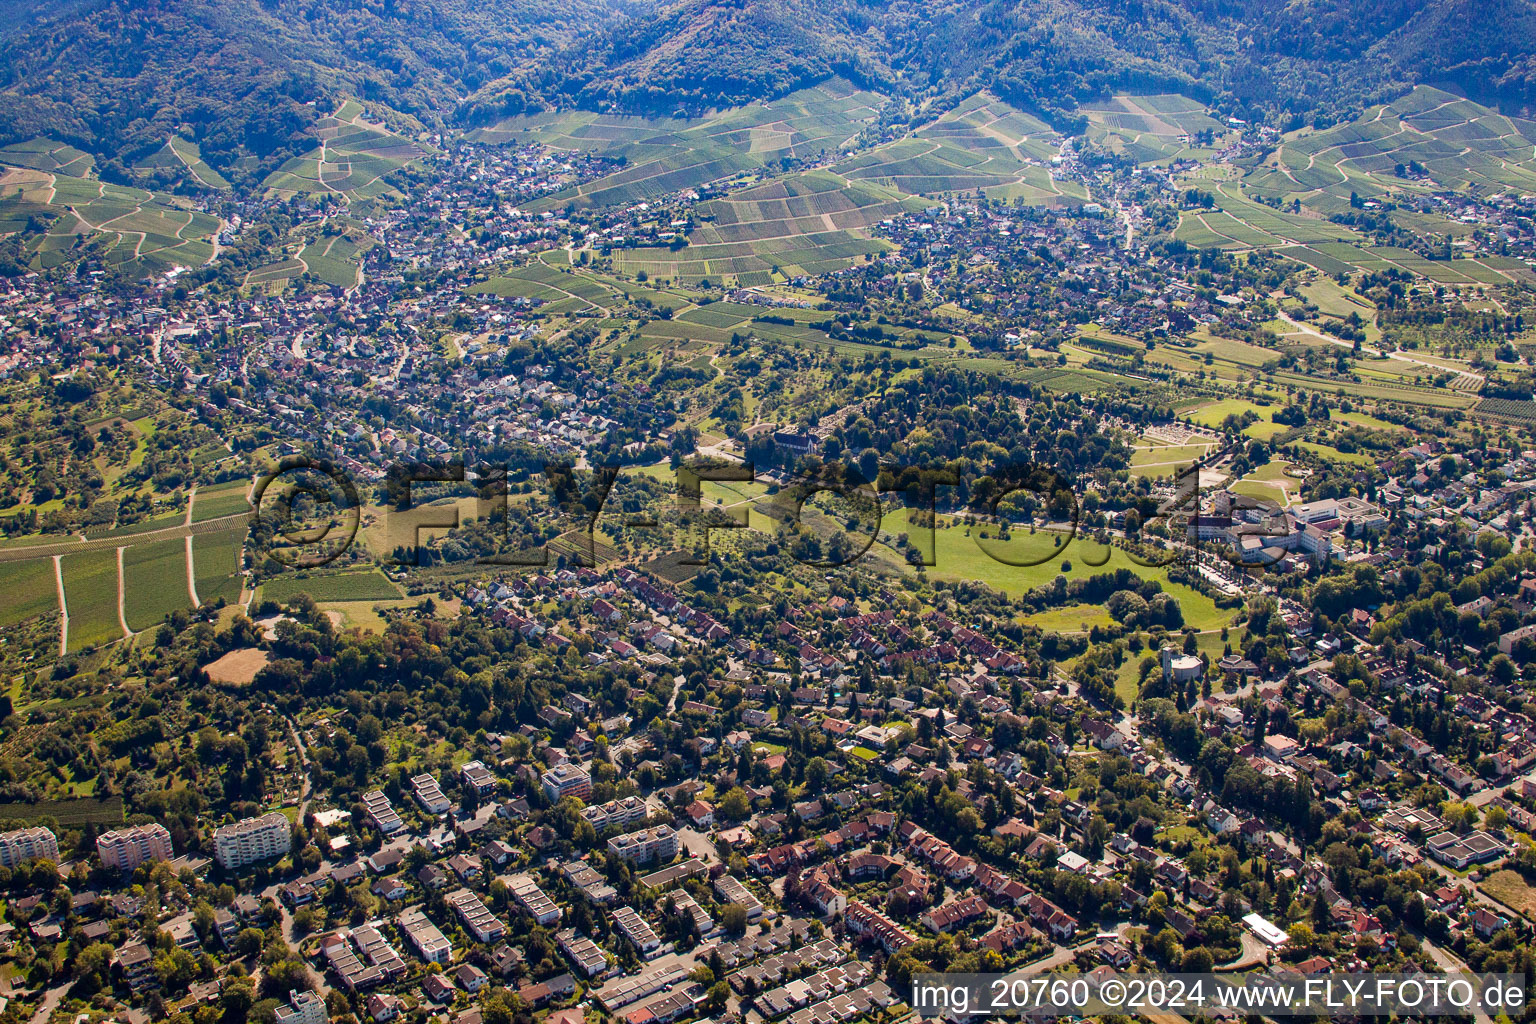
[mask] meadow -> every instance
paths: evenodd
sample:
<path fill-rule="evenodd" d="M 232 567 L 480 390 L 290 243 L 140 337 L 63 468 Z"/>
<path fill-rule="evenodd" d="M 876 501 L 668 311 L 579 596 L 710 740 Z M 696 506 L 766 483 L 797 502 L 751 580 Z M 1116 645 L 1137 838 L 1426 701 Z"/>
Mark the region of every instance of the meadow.
<path fill-rule="evenodd" d="M 996 526 L 954 526 L 934 530 L 934 564 L 926 572 L 936 579 L 978 581 L 1015 597 L 1052 581 L 1060 574 L 1071 581 L 1127 567 L 1143 579 L 1154 579 L 1179 600 L 1187 626 L 1202 630 L 1219 628 L 1230 619 L 1230 613 L 1217 608 L 1212 599 L 1188 587 L 1168 580 L 1165 570 L 1138 565 L 1121 548 L 1096 544 L 1080 539 L 1055 547 L 1061 536 L 1045 530 L 1032 535 L 1020 530 L 1008 541 L 997 540 Z M 889 511 L 882 519 L 881 532 L 891 537 L 910 532 L 908 509 Z M 1000 561 L 987 550 L 1013 561 L 1040 561 L 1033 565 L 1013 565 Z"/>

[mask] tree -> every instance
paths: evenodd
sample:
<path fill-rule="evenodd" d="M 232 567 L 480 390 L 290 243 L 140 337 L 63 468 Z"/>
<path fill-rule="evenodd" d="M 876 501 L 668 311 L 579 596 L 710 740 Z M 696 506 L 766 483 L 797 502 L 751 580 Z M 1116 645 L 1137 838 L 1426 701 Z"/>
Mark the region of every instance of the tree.
<path fill-rule="evenodd" d="M 737 903 L 729 903 L 721 910 L 721 923 L 727 932 L 734 935 L 740 935 L 745 932 L 748 922 L 747 907 Z"/>

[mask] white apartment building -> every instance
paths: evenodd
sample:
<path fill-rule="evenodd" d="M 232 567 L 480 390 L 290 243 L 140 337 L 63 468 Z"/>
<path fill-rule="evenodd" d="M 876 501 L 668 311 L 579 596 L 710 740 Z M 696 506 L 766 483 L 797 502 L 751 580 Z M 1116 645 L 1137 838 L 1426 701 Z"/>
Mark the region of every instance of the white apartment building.
<path fill-rule="evenodd" d="M 430 775 L 425 773 L 412 778 L 411 782 L 414 796 L 419 805 L 429 814 L 438 815 L 447 813 L 452 805 L 443 793 L 437 780 Z"/>
<path fill-rule="evenodd" d="M 664 824 L 611 838 L 608 842 L 608 848 L 611 853 L 631 863 L 646 863 L 653 860 L 670 861 L 677 853 L 677 833 L 669 826 Z"/>
<path fill-rule="evenodd" d="M 591 795 L 591 782 L 589 774 L 581 768 L 572 764 L 562 764 L 547 770 L 541 777 L 543 790 L 552 803 L 569 796 L 584 800 Z"/>
<path fill-rule="evenodd" d="M 324 998 L 316 992 L 308 991 L 291 991 L 289 1002 L 277 1007 L 275 1013 L 276 1024 L 327 1024 L 329 1016 Z"/>
<path fill-rule="evenodd" d="M 363 802 L 370 818 L 374 824 L 386 837 L 395 835 L 404 829 L 404 823 L 386 794 L 381 791 L 375 790 L 364 794 Z"/>
<path fill-rule="evenodd" d="M 280 812 L 270 812 L 259 817 L 249 818 L 219 828 L 214 834 L 215 860 L 227 870 L 237 869 L 256 862 L 286 855 L 291 849 L 292 827 L 288 818 Z"/>

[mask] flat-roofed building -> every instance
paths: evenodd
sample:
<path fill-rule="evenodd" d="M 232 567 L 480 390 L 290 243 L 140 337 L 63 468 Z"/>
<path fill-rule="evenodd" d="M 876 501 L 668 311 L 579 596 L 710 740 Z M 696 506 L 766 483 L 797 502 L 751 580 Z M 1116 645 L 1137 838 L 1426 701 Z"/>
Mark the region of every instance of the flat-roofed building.
<path fill-rule="evenodd" d="M 326 1024 L 329 1020 L 329 1015 L 324 998 L 318 993 L 311 991 L 296 991 L 291 991 L 289 1003 L 278 1005 L 275 1011 L 275 1024 Z"/>
<path fill-rule="evenodd" d="M 585 770 L 574 764 L 562 764 L 551 768 L 542 774 L 541 783 L 547 797 L 553 803 L 567 796 L 586 800 L 592 793 L 590 776 Z"/>
<path fill-rule="evenodd" d="M 561 908 L 543 891 L 532 877 L 527 875 L 518 875 L 504 878 L 516 901 L 540 925 L 550 925 L 560 920 Z"/>
<path fill-rule="evenodd" d="M 214 832 L 215 860 L 227 870 L 233 870 L 257 862 L 285 855 L 291 850 L 292 826 L 286 815 L 273 811 L 258 817 L 248 818 L 222 827 Z"/>
<path fill-rule="evenodd" d="M 459 775 L 464 785 L 483 797 L 495 791 L 496 785 L 496 779 L 484 763 L 478 760 L 473 760 L 466 763 L 459 768 Z"/>
<path fill-rule="evenodd" d="M 402 930 L 420 958 L 429 963 L 447 964 L 452 959 L 452 946 L 450 942 L 437 926 L 431 922 L 420 908 L 412 908 L 401 915 L 399 923 Z"/>
<path fill-rule="evenodd" d="M 506 935 L 507 929 L 478 895 L 467 888 L 462 888 L 448 895 L 447 902 L 455 911 L 465 928 L 481 942 L 486 943 L 497 941 Z"/>
<path fill-rule="evenodd" d="M 11 868 L 29 860 L 46 859 L 57 862 L 60 858 L 57 838 L 53 832 L 46 828 L 40 826 L 0 833 L 0 866 Z"/>
<path fill-rule="evenodd" d="M 436 779 L 429 774 L 423 773 L 412 778 L 411 782 L 414 797 L 423 810 L 432 815 L 439 815 L 447 813 L 452 805 L 443 793 Z"/>
<path fill-rule="evenodd" d="M 610 827 L 625 829 L 644 822 L 648 816 L 648 808 L 644 799 L 636 796 L 630 796 L 583 808 L 582 815 L 593 827 L 599 833 Z"/>
<path fill-rule="evenodd" d="M 661 940 L 647 922 L 632 907 L 620 906 L 613 911 L 614 922 L 617 927 L 641 955 L 648 955 L 661 947 Z"/>
<path fill-rule="evenodd" d="M 159 822 L 140 826 L 114 830 L 101 834 L 97 840 L 97 852 L 103 864 L 125 872 L 132 871 L 142 864 L 153 861 L 167 860 L 175 856 L 169 831 Z"/>
<path fill-rule="evenodd" d="M 562 951 L 586 978 L 593 978 L 606 972 L 608 968 L 607 957 L 599 946 L 589 938 L 569 928 L 561 931 L 557 934 L 557 944 Z"/>
<path fill-rule="evenodd" d="M 363 803 L 376 828 L 387 837 L 403 831 L 404 823 L 386 794 L 381 791 L 375 790 L 364 794 Z"/>
<path fill-rule="evenodd" d="M 639 864 L 654 861 L 669 861 L 677 854 L 677 836 L 675 830 L 666 825 L 658 825 L 653 827 L 614 837 L 608 841 L 608 848 L 611 853 L 631 863 Z"/>
<path fill-rule="evenodd" d="M 740 880 L 730 875 L 723 875 L 714 882 L 715 891 L 726 903 L 736 903 L 746 907 L 748 920 L 755 920 L 761 917 L 765 911 L 763 904 L 757 898 Z"/>

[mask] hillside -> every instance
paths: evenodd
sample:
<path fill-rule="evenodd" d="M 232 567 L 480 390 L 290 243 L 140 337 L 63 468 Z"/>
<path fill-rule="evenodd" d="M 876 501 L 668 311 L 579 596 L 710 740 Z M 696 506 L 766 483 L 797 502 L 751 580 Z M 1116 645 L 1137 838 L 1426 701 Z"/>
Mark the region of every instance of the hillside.
<path fill-rule="evenodd" d="M 132 180 L 131 168 L 178 167 L 172 137 L 220 178 L 246 187 L 315 148 L 316 120 L 353 95 L 406 131 L 488 125 L 507 117 L 556 107 L 658 115 L 692 115 L 772 99 L 838 77 L 885 95 L 948 106 L 983 89 L 1066 130 L 1083 127 L 1082 105 L 1120 91 L 1181 93 L 1243 118 L 1278 117 L 1288 126 L 1346 120 L 1421 83 L 1460 88 L 1480 100 L 1523 109 L 1536 99 L 1536 4 L 1531 0 L 1361 0 L 1339 5 L 1313 0 L 1156 0 L 940 0 L 925 4 L 866 0 L 583 0 L 555 5 L 532 0 L 402 0 L 374 5 L 355 0 L 320 7 L 290 0 L 249 5 L 220 0 L 149 6 L 121 0 L 42 0 L 0 15 L 0 144 L 54 138 L 91 153 L 108 180 Z"/>
<path fill-rule="evenodd" d="M 472 114 L 512 112 L 498 97 L 532 95 L 591 108 L 655 113 L 692 112 L 776 96 L 836 74 L 915 99 L 964 96 L 986 87 L 1013 103 L 1073 124 L 1077 105 L 1117 90 L 1169 90 L 1211 99 L 1234 111 L 1338 119 L 1417 82 L 1457 86 L 1485 99 L 1529 104 L 1536 37 L 1536 9 L 1529 0 L 1498 0 L 1494 10 L 1462 0 L 1363 0 L 1345 5 L 1275 0 L 1134 0 L 1095 5 L 1077 0 L 944 0 L 931 4 L 788 0 L 684 0 L 658 9 L 640 11 L 614 27 L 589 34 L 536 74 L 511 76 L 482 90 L 468 106 Z"/>
<path fill-rule="evenodd" d="M 172 5 L 142 5 L 119 0 L 47 0 L 0 19 L 0 143 L 43 136 L 58 138 L 107 158 L 101 168 L 107 177 L 127 178 L 126 167 L 146 159 L 179 133 L 195 142 L 208 164 L 236 181 L 255 182 L 280 163 L 311 148 L 316 106 L 326 113 L 343 94 L 386 106 L 430 126 L 441 124 L 460 96 L 566 45 L 580 32 L 600 27 L 624 7 L 624 0 L 577 0 L 553 6 L 532 0 L 406 0 L 375 5 L 351 0 L 319 6 L 287 0 L 250 4 L 224 0 L 193 0 Z"/>

